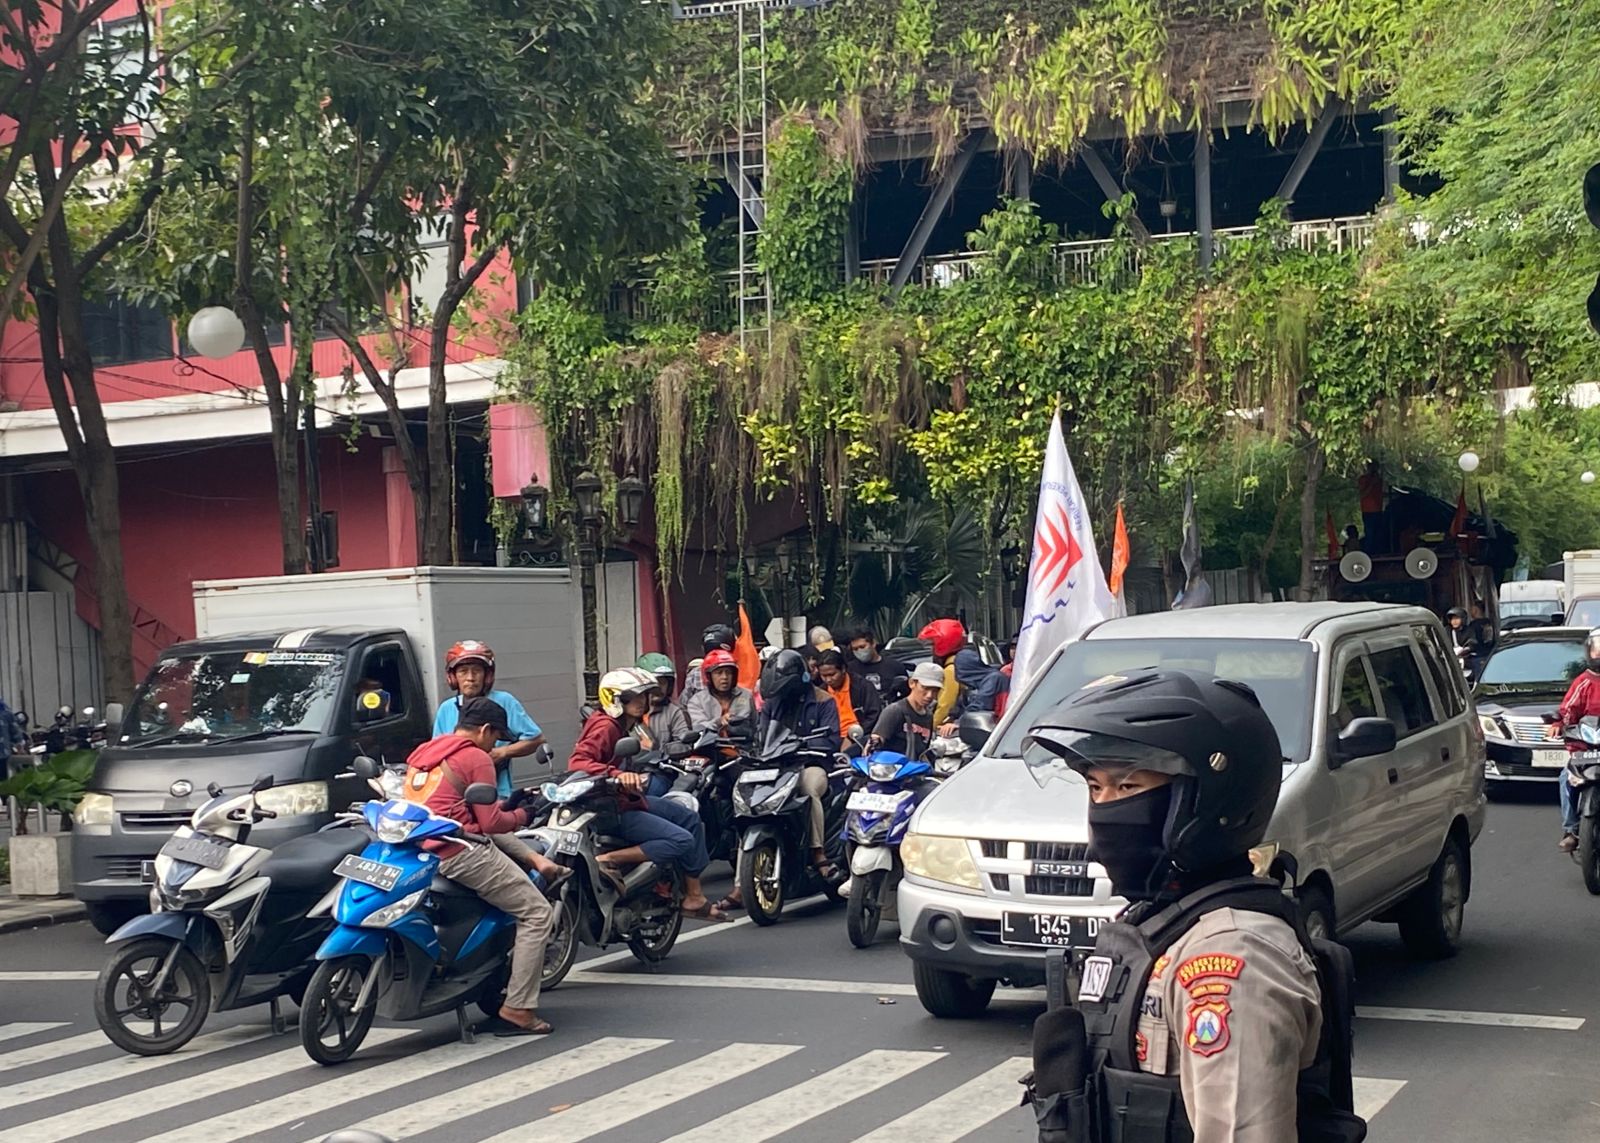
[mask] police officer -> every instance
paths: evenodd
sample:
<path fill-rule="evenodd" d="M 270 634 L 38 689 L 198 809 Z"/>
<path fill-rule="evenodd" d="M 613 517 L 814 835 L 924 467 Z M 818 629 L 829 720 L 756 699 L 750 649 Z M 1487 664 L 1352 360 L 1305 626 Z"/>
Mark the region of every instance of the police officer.
<path fill-rule="evenodd" d="M 1074 770 L 1089 786 L 1090 859 L 1103 865 L 1115 891 L 1131 903 L 1118 922 L 1102 927 L 1093 953 L 1082 965 L 1078 1004 L 1087 1041 L 1086 1124 L 1050 1123 L 1040 1105 L 1041 1138 L 1123 1143 L 1282 1143 L 1295 1140 L 1360 1141 L 1366 1126 L 1352 1111 L 1349 1071 L 1349 962 L 1331 946 L 1312 943 L 1277 882 L 1253 877 L 1249 850 L 1262 841 L 1280 789 L 1282 751 L 1272 724 L 1247 685 L 1176 670 L 1144 670 L 1100 680 L 1076 694 L 1030 729 L 1025 762 L 1041 786 Z M 1052 1026 L 1047 1012 L 1036 1029 L 1036 1038 Z M 1036 1061 L 1051 1048 L 1035 1039 Z"/>

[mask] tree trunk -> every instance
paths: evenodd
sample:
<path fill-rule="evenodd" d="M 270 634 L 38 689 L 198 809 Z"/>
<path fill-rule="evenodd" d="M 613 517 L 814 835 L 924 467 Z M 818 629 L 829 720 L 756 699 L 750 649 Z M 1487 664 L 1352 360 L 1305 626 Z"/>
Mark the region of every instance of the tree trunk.
<path fill-rule="evenodd" d="M 427 480 L 423 510 L 424 530 L 420 535 L 423 563 L 433 566 L 446 566 L 452 563 L 453 514 L 451 510 L 454 474 L 445 372 L 450 323 L 455 307 L 442 304 L 433 318 L 429 351 L 429 396 L 427 412 Z"/>
<path fill-rule="evenodd" d="M 1298 594 L 1301 602 L 1312 600 L 1315 583 L 1314 564 L 1318 547 L 1317 524 L 1317 511 L 1319 484 L 1326 465 L 1326 456 L 1319 442 L 1311 441 L 1307 444 L 1306 477 L 1301 496 L 1300 524 L 1301 560 Z"/>

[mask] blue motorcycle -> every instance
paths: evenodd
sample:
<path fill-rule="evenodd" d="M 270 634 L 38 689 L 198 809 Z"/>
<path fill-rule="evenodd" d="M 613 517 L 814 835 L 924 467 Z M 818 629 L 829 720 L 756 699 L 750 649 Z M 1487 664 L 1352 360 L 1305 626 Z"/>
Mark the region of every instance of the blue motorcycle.
<path fill-rule="evenodd" d="M 375 839 L 359 854 L 347 855 L 332 871 L 345 880 L 331 904 L 337 925 L 314 955 L 319 964 L 306 987 L 299 1026 L 302 1045 L 313 1060 L 326 1066 L 346 1060 L 358 1049 L 377 1015 L 396 1020 L 417 1020 L 455 1010 L 464 1042 L 474 1038 L 464 1007 L 475 1001 L 490 1018 L 497 1014 L 508 975 L 516 922 L 466 888 L 438 875 L 439 858 L 420 843 L 446 837 L 469 844 L 490 844 L 487 839 L 465 832 L 459 822 L 432 815 L 423 805 L 401 800 L 366 802 L 362 814 Z M 489 804 L 499 797 L 493 786 L 474 782 L 463 794 L 468 804 Z"/>
<path fill-rule="evenodd" d="M 860 776 L 846 803 L 847 815 L 844 832 L 852 876 L 846 912 L 847 931 L 852 945 L 860 949 L 871 946 L 887 904 L 893 901 L 903 873 L 899 848 L 916 808 L 939 785 L 931 763 L 914 760 L 898 752 L 880 751 L 850 760 L 850 766 Z"/>

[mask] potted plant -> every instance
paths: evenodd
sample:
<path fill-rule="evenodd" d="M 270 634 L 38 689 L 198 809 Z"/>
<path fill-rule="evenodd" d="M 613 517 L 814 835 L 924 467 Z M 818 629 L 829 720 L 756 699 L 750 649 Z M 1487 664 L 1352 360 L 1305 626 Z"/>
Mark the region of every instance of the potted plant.
<path fill-rule="evenodd" d="M 70 893 L 72 883 L 70 849 L 71 814 L 83 796 L 98 753 L 90 750 L 70 750 L 54 755 L 37 766 L 18 771 L 0 785 L 0 797 L 11 797 L 17 802 L 16 832 L 9 842 L 12 892 L 18 896 L 57 896 Z M 25 831 L 28 812 L 35 807 L 57 815 L 58 828 L 30 834 Z"/>

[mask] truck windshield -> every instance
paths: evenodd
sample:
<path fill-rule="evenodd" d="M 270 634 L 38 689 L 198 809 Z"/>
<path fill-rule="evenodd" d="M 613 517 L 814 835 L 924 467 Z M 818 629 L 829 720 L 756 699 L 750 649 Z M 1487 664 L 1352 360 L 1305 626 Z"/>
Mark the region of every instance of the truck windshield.
<path fill-rule="evenodd" d="M 138 693 L 126 723 L 126 745 L 211 738 L 228 738 L 274 732 L 321 732 L 326 728 L 343 670 L 344 654 L 325 651 L 255 651 L 231 650 L 165 658 L 158 662 Z"/>
<path fill-rule="evenodd" d="M 1249 640 L 1222 638 L 1190 638 L 1184 639 L 1091 640 L 1075 642 L 1029 690 L 1017 715 L 991 753 L 1003 757 L 1019 757 L 1027 730 L 1083 685 L 1103 677 L 1145 667 L 1175 668 L 1205 673 L 1251 685 L 1277 730 L 1286 761 L 1301 762 L 1310 756 L 1310 720 L 1315 709 L 1315 666 L 1311 644 L 1296 640 Z"/>

